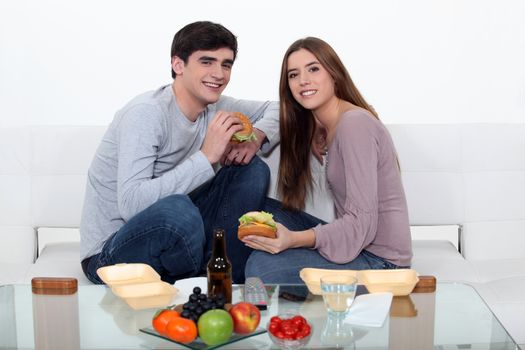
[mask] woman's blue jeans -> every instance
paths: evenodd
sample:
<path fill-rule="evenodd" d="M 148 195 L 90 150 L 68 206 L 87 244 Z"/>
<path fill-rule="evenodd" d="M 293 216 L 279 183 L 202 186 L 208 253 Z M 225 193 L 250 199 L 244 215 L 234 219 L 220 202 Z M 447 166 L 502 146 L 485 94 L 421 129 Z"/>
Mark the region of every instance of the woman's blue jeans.
<path fill-rule="evenodd" d="M 245 264 L 252 250 L 243 244 L 237 237 L 238 218 L 246 212 L 262 209 L 270 179 L 269 167 L 258 157 L 254 157 L 248 165 L 240 166 L 229 166 L 222 168 L 210 182 L 188 195 L 171 195 L 160 200 L 136 215 L 106 241 L 101 252 L 83 261 L 82 265 L 87 278 L 94 283 L 102 283 L 95 271 L 100 267 L 120 263 L 146 263 L 153 267 L 160 275 L 162 280 L 172 283 L 179 279 L 205 274 L 207 263 L 211 255 L 213 228 L 223 228 L 226 232 L 227 253 L 232 266 L 233 279 L 235 283 L 243 283 Z"/>
<path fill-rule="evenodd" d="M 371 253 L 364 250 L 353 260 L 344 264 L 339 264 L 331 262 L 319 254 L 317 250 L 305 248 L 295 248 L 286 250 L 277 254 L 272 254 L 257 250 L 252 253 L 247 261 L 245 273 L 246 277 L 258 276 L 266 283 L 303 283 L 299 276 L 300 269 L 307 267 L 325 269 L 349 269 L 353 270 L 376 269 L 395 269 L 399 267 Z M 267 198 L 263 210 L 273 213 L 275 221 L 280 223 L 292 231 L 305 230 L 326 222 L 306 213 L 302 212 L 293 212 L 283 209 L 280 202 L 273 199 Z"/>

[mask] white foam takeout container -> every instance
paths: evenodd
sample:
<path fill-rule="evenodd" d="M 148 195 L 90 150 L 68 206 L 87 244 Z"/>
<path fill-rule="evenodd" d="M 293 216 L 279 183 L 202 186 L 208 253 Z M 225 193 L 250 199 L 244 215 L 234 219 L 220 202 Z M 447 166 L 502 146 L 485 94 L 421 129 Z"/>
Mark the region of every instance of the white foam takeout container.
<path fill-rule="evenodd" d="M 161 281 L 158 273 L 150 266 L 146 264 L 136 263 L 126 263 L 102 267 L 96 271 L 101 280 L 109 286 L 115 295 L 121 298 L 133 309 L 142 309 L 163 307 L 169 305 L 178 290 L 171 284 Z"/>
<path fill-rule="evenodd" d="M 365 285 L 370 293 L 387 292 L 391 292 L 395 296 L 409 295 L 419 280 L 416 270 L 410 269 L 364 270 L 359 271 L 355 270 L 340 270 L 326 269 L 304 268 L 300 271 L 300 276 L 307 286 L 310 292 L 315 295 L 321 295 L 320 278 L 326 275 L 348 275 L 358 278 L 358 284 Z"/>

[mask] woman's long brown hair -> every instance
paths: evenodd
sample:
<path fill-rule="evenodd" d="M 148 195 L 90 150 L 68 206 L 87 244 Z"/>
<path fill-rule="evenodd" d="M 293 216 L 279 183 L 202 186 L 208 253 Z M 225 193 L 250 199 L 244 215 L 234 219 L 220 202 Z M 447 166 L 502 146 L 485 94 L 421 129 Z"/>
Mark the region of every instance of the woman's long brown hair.
<path fill-rule="evenodd" d="M 281 142 L 278 184 L 278 189 L 284 208 L 295 210 L 304 209 L 306 198 L 313 188 L 310 163 L 311 157 L 311 147 L 316 125 L 312 111 L 304 108 L 295 100 L 291 92 L 288 81 L 288 59 L 291 54 L 301 49 L 305 49 L 313 54 L 319 62 L 328 72 L 334 81 L 334 90 L 337 97 L 367 110 L 377 118 L 377 113 L 364 99 L 354 84 L 341 60 L 331 46 L 323 40 L 313 37 L 296 40 L 288 49 L 282 61 L 279 91 L 280 99 L 280 138 Z"/>

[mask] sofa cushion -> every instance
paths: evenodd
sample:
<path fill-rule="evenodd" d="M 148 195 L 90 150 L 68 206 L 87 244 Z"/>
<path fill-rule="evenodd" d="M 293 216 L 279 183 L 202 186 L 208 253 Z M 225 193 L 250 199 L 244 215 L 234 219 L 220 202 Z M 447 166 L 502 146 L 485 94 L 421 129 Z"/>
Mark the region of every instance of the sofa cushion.
<path fill-rule="evenodd" d="M 25 263 L 30 264 L 35 260 L 36 254 L 36 235 L 35 231 L 32 227 L 24 226 L 0 226 L 0 262 L 13 263 Z"/>
<path fill-rule="evenodd" d="M 523 327 L 525 320 L 525 302 L 500 302 L 496 303 L 491 303 L 489 306 L 491 310 L 507 331 L 512 337 L 516 343 L 520 344 L 520 349 L 525 349 L 525 327 Z"/>
<path fill-rule="evenodd" d="M 78 284 L 87 285 L 92 284 L 85 276 L 83 272 L 79 261 L 70 261 L 66 260 L 62 261 L 37 261 L 35 264 L 31 265 L 24 277 L 23 283 L 31 283 L 31 279 L 35 277 L 72 277 L 78 279 Z"/>
<path fill-rule="evenodd" d="M 56 226 L 69 227 L 78 226 L 81 218 L 81 212 L 86 182 L 86 175 L 56 174 L 54 175 L 34 175 L 31 182 L 32 190 L 32 208 L 33 222 L 35 227 L 44 226 Z"/>
<path fill-rule="evenodd" d="M 468 172 L 509 170 L 518 171 L 525 171 L 525 138 L 523 137 L 525 132 L 525 124 L 521 123 L 519 124 L 464 124 L 462 127 L 462 137 L 463 169 Z"/>
<path fill-rule="evenodd" d="M 78 242 L 80 241 L 80 234 L 78 228 L 52 227 L 41 227 L 37 229 L 38 249 L 38 254 L 40 257 L 42 252 L 47 245 L 51 243 Z M 79 259 L 79 256 L 75 257 Z"/>
<path fill-rule="evenodd" d="M 452 260 L 465 260 L 456 248 L 453 243 L 447 240 L 412 240 L 412 246 L 414 257 L 414 259 L 429 259 Z"/>
<path fill-rule="evenodd" d="M 470 263 L 476 271 L 476 273 L 479 277 L 480 282 L 496 282 L 516 278 L 518 279 L 523 278 L 525 281 L 525 258 L 512 258 L 508 259 L 486 260 L 469 260 Z M 522 290 L 516 289 L 521 293 L 525 296 Z"/>
<path fill-rule="evenodd" d="M 25 276 L 24 282 L 29 284 L 33 277 L 73 277 L 77 279 L 79 284 L 92 284 L 85 276 L 82 270 L 79 255 L 79 242 L 62 242 L 60 243 L 50 243 L 46 244 L 36 262 L 32 265 L 30 267 Z"/>
<path fill-rule="evenodd" d="M 479 277 L 477 275 L 475 270 L 472 266 L 469 261 L 465 260 L 455 259 L 451 260 L 431 258 L 432 259 L 424 258 L 419 258 L 417 257 L 413 259 L 412 268 L 416 270 L 419 275 L 430 275 L 435 276 L 438 282 L 465 282 L 470 283 L 479 281 Z"/>
<path fill-rule="evenodd" d="M 401 171 L 409 209 L 410 223 L 414 225 L 434 225 L 459 224 L 463 222 L 463 216 L 464 194 L 461 171 L 461 155 L 458 151 L 461 147 L 461 135 L 460 128 L 452 125 L 409 125 L 386 125 L 391 134 L 398 154 Z"/>
<path fill-rule="evenodd" d="M 465 208 L 465 223 L 474 222 L 506 221 L 525 220 L 525 207 L 524 203 L 525 195 L 525 171 L 503 170 L 494 169 L 493 171 L 465 173 L 464 176 L 465 181 L 464 186 L 466 195 Z"/>
<path fill-rule="evenodd" d="M 0 174 L 0 214 L 0 227 L 4 226 L 28 226 L 32 225 L 31 210 L 31 176 L 27 174 Z"/>
<path fill-rule="evenodd" d="M 31 263 L 24 263 L 4 262 L 0 262 L 0 285 L 7 284 L 12 284 L 21 283 L 24 281 L 24 277 L 27 273 L 32 265 Z"/>
<path fill-rule="evenodd" d="M 31 225 L 31 185 L 31 140 L 29 128 L 14 127 L 12 128 L 0 128 L 0 223 L 0 227 L 5 225 L 16 226 L 27 226 Z"/>
<path fill-rule="evenodd" d="M 460 225 L 433 225 L 431 226 L 410 226 L 411 236 L 412 241 L 420 240 L 426 240 L 449 241 L 453 245 L 456 251 L 459 251 L 459 237 Z"/>
<path fill-rule="evenodd" d="M 525 220 L 505 221 L 501 220 L 499 221 L 471 222 L 463 224 L 462 242 L 463 252 L 466 259 L 473 260 L 489 260 L 525 259 Z M 496 207 L 500 204 L 494 201 L 492 206 Z M 525 201 L 525 196 L 520 201 Z M 525 208 L 522 209 L 525 216 Z"/>
<path fill-rule="evenodd" d="M 474 284 L 475 288 L 488 305 L 491 310 L 518 344 L 525 344 L 525 327 L 522 326 L 525 324 L 525 293 L 522 292 L 525 288 L 525 276 L 503 278 L 483 283 Z M 523 260 L 520 266 L 523 267 Z"/>
<path fill-rule="evenodd" d="M 475 282 L 479 281 L 476 271 L 469 261 L 465 260 L 450 241 L 442 240 L 413 240 L 412 245 L 414 256 L 412 260 L 412 268 L 416 270 L 419 275 L 430 275 L 435 276 L 438 282 L 451 281 L 458 281 Z"/>
<path fill-rule="evenodd" d="M 30 267 L 25 277 L 25 282 L 29 283 L 32 277 L 72 277 L 77 278 L 79 284 L 92 284 L 85 276 L 82 270 L 80 262 L 80 251 L 79 232 L 78 228 L 59 228 L 43 227 L 38 229 L 38 238 L 39 254 L 35 264 Z"/>
<path fill-rule="evenodd" d="M 62 262 L 67 261 L 81 264 L 80 263 L 80 242 L 60 242 L 58 243 L 48 243 L 42 250 L 36 262 L 36 263 L 47 262 L 55 262 L 53 261 Z"/>
<path fill-rule="evenodd" d="M 32 179 L 31 183 L 32 191 L 32 222 L 35 227 L 47 226 L 62 227 L 78 227 L 79 225 L 85 187 L 87 170 L 102 136 L 106 130 L 106 126 L 40 126 L 31 128 L 32 142 L 32 157 L 31 167 Z"/>

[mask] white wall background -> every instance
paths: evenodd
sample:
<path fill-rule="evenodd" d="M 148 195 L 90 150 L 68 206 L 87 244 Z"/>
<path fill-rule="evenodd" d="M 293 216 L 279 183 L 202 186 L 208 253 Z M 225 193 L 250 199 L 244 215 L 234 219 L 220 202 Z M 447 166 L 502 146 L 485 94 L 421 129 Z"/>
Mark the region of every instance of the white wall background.
<path fill-rule="evenodd" d="M 109 123 L 116 111 L 135 95 L 170 82 L 170 47 L 174 33 L 184 25 L 195 20 L 209 20 L 222 23 L 239 37 L 239 53 L 230 84 L 225 93 L 235 97 L 253 99 L 276 99 L 280 65 L 284 51 L 295 39 L 309 35 L 318 36 L 329 42 L 341 56 L 358 86 L 386 123 L 525 122 L 525 0 L 344 0 L 265 0 L 256 2 L 243 0 L 158 0 L 154 1 L 124 0 L 0 0 L 0 125 L 53 124 L 88 125 Z"/>

